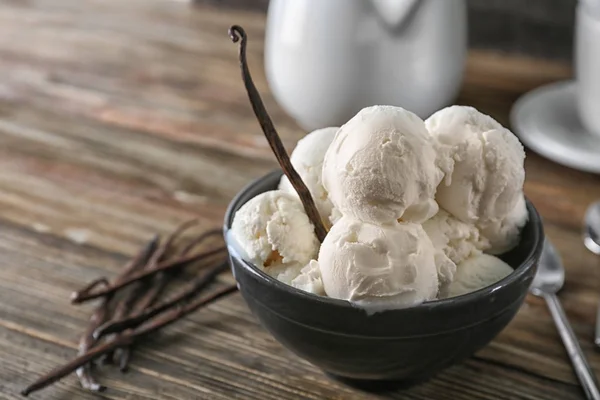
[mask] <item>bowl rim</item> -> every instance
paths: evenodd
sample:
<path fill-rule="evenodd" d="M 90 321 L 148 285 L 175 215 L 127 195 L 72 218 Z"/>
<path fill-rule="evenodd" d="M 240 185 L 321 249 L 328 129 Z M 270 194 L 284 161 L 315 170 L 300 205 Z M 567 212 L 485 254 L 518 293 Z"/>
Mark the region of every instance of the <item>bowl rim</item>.
<path fill-rule="evenodd" d="M 401 312 L 407 310 L 421 310 L 425 311 L 443 308 L 455 307 L 475 301 L 507 287 L 520 280 L 528 271 L 536 265 L 535 261 L 541 255 L 544 239 L 544 233 L 541 217 L 532 202 L 525 196 L 529 219 L 528 223 L 533 223 L 535 231 L 535 240 L 524 260 L 507 276 L 491 285 L 468 293 L 453 297 L 432 300 L 406 307 L 380 311 L 376 313 Z M 229 243 L 227 234 L 231 227 L 236 208 L 239 209 L 242 205 L 238 205 L 243 197 L 253 188 L 261 182 L 276 176 L 280 177 L 284 174 L 281 169 L 276 169 L 251 181 L 237 193 L 229 204 L 225 214 L 223 229 L 224 239 L 230 256 L 235 258 L 244 269 L 256 278 L 269 286 L 273 286 L 292 295 L 301 297 L 310 302 L 325 304 L 350 309 L 362 309 L 346 300 L 336 299 L 307 292 L 284 283 L 270 276 L 253 264 L 243 259 Z"/>

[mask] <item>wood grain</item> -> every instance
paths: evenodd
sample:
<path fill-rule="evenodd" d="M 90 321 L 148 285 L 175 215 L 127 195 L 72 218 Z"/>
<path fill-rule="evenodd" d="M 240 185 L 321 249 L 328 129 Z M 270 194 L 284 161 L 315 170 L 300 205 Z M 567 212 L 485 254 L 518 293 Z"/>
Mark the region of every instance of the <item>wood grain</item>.
<path fill-rule="evenodd" d="M 166 0 L 48 0 L 12 1 L 0 3 L 0 399 L 15 399 L 25 383 L 75 355 L 78 338 L 94 305 L 70 306 L 68 294 L 99 275 L 114 276 L 126 260 L 156 232 L 166 234 L 182 221 L 198 216 L 201 228 L 218 227 L 230 198 L 250 180 L 272 169 L 276 164 L 252 114 L 239 74 L 235 47 L 228 40 L 227 29 L 233 22 L 243 25 L 251 38 L 248 57 L 259 89 L 288 149 L 304 134 L 276 104 L 269 92 L 262 71 L 264 15 L 248 11 L 221 10 Z M 279 345 L 259 325 L 237 294 L 197 313 L 137 348 L 127 377 L 110 368 L 100 372 L 100 379 L 111 389 L 96 397 L 81 391 L 74 375 L 33 396 L 40 399 L 369 399 L 578 399 L 583 397 L 548 313 L 541 301 L 531 297 L 502 335 L 471 359 L 418 386 L 375 393 L 362 392 L 332 380 Z M 567 283 L 560 297 L 594 369 L 600 372 L 600 355 L 592 348 L 600 259 L 585 251 L 580 239 L 580 224 L 587 204 L 600 197 L 600 177 L 567 169 L 529 152 L 525 191 L 545 218 L 547 233 L 561 251 L 567 268 Z M 541 84 L 570 76 L 571 70 L 563 65 L 474 51 L 469 57 L 465 82 L 458 103 L 473 105 L 506 123 L 511 104 L 524 92 Z M 233 278 L 224 275 L 218 285 Z"/>

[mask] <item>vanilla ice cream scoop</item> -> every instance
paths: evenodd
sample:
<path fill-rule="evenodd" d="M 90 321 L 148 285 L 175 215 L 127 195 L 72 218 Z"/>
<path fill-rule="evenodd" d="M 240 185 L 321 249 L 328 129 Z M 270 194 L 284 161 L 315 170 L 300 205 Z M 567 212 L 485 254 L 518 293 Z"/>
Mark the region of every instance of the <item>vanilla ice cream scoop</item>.
<path fill-rule="evenodd" d="M 343 216 L 331 229 L 321 246 L 318 262 L 320 267 L 324 289 L 329 297 L 346 300 L 371 312 L 406 307 L 436 298 L 438 291 L 438 276 L 435 262 L 433 245 L 420 225 L 413 223 L 393 223 L 385 225 L 376 225 L 356 220 L 348 216 Z"/>
<path fill-rule="evenodd" d="M 325 154 L 335 135 L 338 129 L 337 127 L 329 127 L 313 131 L 308 134 L 298 142 L 290 157 L 291 162 L 310 192 L 321 216 L 326 221 L 331 217 L 333 206 L 323 185 L 322 180 L 322 167 Z M 291 184 L 288 178 L 284 175 L 281 179 L 279 189 L 297 196 L 297 193 Z"/>
<path fill-rule="evenodd" d="M 486 252 L 492 254 L 501 254 L 510 250 L 516 246 L 520 239 L 520 234 L 521 230 L 528 221 L 528 213 L 524 196 L 521 194 L 514 209 L 506 216 L 502 218 L 481 222 L 477 224 L 482 236 L 489 244 L 489 248 L 486 249 Z"/>
<path fill-rule="evenodd" d="M 423 228 L 433 244 L 435 249 L 435 257 L 439 280 L 442 285 L 453 281 L 456 269 L 456 265 L 473 254 L 476 254 L 490 246 L 484 238 L 480 237 L 479 230 L 473 225 L 462 222 L 441 208 L 436 215 L 423 223 Z"/>
<path fill-rule="evenodd" d="M 319 247 L 319 243 L 314 232 L 314 228 L 305 212 L 299 199 L 286 192 L 276 190 L 262 193 L 247 202 L 235 214 L 230 233 L 236 248 L 240 253 L 241 257 L 259 267 L 272 276 L 289 284 L 300 272 L 303 267 L 316 257 Z"/>
<path fill-rule="evenodd" d="M 489 286 L 497 282 L 512 273 L 513 269 L 503 261 L 497 257 L 485 254 L 478 254 L 470 257 L 458 265 L 454 280 L 448 285 L 440 287 L 440 297 L 445 298 L 457 296 L 472 292 Z"/>
<path fill-rule="evenodd" d="M 441 208 L 436 215 L 423 223 L 423 228 L 431 240 L 435 248 L 442 250 L 445 255 L 456 264 L 458 264 L 472 255 L 487 250 L 490 246 L 488 240 L 480 235 L 479 231 L 474 225 L 465 223 L 450 214 Z"/>
<path fill-rule="evenodd" d="M 302 268 L 300 272 L 291 282 L 291 286 L 292 286 L 307 292 L 319 295 L 325 295 L 319 265 L 316 260 L 311 260 L 308 265 Z"/>
<path fill-rule="evenodd" d="M 434 198 L 436 188 L 443 176 L 436 163 L 437 155 L 433 140 L 427 131 L 423 121 L 416 115 L 399 107 L 385 106 L 366 107 L 339 129 L 325 156 L 323 167 L 323 183 L 333 204 L 342 214 L 351 216 L 359 220 L 379 224 L 401 221 L 421 222 L 435 214 L 438 208 Z"/>
<path fill-rule="evenodd" d="M 471 107 L 453 106 L 441 110 L 432 115 L 425 123 L 430 133 L 438 140 L 442 152 L 452 160 L 453 167 L 437 190 L 436 199 L 440 206 L 466 223 L 483 223 L 504 218 L 515 208 L 522 192 L 525 175 L 524 168 L 525 153 L 522 145 L 514 135 L 493 119 Z"/>
<path fill-rule="evenodd" d="M 291 263 L 274 263 L 260 269 L 262 269 L 266 273 L 279 281 L 288 285 L 292 285 L 292 282 L 300 275 L 304 265 L 294 262 Z"/>

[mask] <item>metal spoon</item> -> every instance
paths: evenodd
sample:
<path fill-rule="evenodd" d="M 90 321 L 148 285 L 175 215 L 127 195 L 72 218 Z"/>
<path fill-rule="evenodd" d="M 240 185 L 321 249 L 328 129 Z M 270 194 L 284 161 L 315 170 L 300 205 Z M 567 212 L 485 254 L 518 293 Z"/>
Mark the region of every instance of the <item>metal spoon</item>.
<path fill-rule="evenodd" d="M 589 206 L 586 212 L 584 220 L 584 245 L 594 254 L 600 255 L 600 202 L 595 202 Z M 600 347 L 600 305 L 599 303 L 597 310 L 595 333 L 595 337 L 594 341 L 596 345 Z"/>
<path fill-rule="evenodd" d="M 554 247 L 548 239 L 546 239 L 536 274 L 530 289 L 531 293 L 545 299 L 547 304 L 568 354 L 578 379 L 586 395 L 587 399 L 596 400 L 600 400 L 600 392 L 596 378 L 591 369 L 569 323 L 564 311 L 556 294 L 562 287 L 564 283 L 564 269 L 559 255 Z"/>
<path fill-rule="evenodd" d="M 597 202 L 593 203 L 588 207 L 585 215 L 584 224 L 584 243 L 587 248 L 592 252 L 600 256 L 600 201 Z"/>

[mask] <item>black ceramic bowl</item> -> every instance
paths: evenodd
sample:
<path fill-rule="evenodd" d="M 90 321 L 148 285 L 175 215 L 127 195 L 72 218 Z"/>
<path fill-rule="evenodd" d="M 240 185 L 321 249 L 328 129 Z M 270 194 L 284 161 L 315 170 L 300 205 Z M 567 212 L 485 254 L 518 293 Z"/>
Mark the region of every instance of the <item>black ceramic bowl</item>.
<path fill-rule="evenodd" d="M 529 221 L 523 230 L 520 245 L 501 257 L 516 270 L 507 277 L 489 287 L 458 297 L 428 302 L 410 308 L 386 311 L 370 315 L 344 301 L 309 294 L 282 283 L 230 252 L 230 262 L 241 292 L 250 309 L 259 319 L 264 327 L 281 343 L 296 354 L 334 376 L 356 380 L 421 380 L 468 357 L 491 341 L 512 319 L 523 302 L 535 273 L 543 242 L 543 231 L 540 217 L 531 203 L 527 202 Z M 237 210 L 250 199 L 263 192 L 276 188 L 281 176 L 281 171 L 275 171 L 249 184 L 239 193 L 229 206 L 225 219 L 225 238 Z"/>

